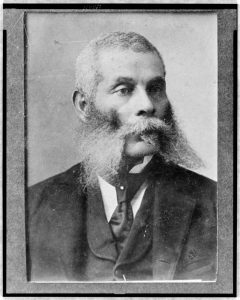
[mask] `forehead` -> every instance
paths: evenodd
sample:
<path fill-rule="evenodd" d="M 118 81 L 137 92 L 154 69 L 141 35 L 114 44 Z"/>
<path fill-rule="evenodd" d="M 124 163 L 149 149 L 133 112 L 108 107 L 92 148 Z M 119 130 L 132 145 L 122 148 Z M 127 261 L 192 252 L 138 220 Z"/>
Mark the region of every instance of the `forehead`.
<path fill-rule="evenodd" d="M 103 81 L 113 81 L 119 77 L 129 77 L 136 81 L 146 81 L 150 80 L 155 77 L 164 77 L 164 68 L 163 64 L 161 60 L 157 54 L 153 52 L 145 52 L 147 53 L 139 52 L 135 52 L 131 50 L 112 49 L 108 49 L 100 52 L 98 61 L 99 65 L 99 70 L 103 78 Z"/>

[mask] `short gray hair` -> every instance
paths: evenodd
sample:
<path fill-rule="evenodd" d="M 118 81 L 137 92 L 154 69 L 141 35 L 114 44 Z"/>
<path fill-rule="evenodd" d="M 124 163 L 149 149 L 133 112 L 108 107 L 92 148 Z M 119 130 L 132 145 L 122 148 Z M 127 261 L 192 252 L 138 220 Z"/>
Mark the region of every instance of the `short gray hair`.
<path fill-rule="evenodd" d="M 152 52 L 157 54 L 163 64 L 165 73 L 165 68 L 162 57 L 159 52 L 146 38 L 141 35 L 134 32 L 114 32 L 102 35 L 91 41 L 83 50 L 82 50 L 77 59 L 76 66 L 76 87 L 79 92 L 85 96 L 90 99 L 94 98 L 97 87 L 102 77 L 99 72 L 98 61 L 98 55 L 100 50 L 109 49 L 121 49 L 125 50 L 129 49 L 135 52 Z"/>

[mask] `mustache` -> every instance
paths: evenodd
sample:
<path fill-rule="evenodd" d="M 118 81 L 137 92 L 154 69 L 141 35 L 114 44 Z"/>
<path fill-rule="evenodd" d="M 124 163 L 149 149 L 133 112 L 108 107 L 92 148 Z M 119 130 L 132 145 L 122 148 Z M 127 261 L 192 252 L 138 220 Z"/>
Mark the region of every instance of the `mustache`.
<path fill-rule="evenodd" d="M 91 121 L 91 126 L 92 130 L 98 131 L 98 130 L 102 129 L 111 134 L 117 134 L 121 139 L 129 135 L 134 135 L 132 134 L 141 135 L 153 133 L 165 134 L 171 134 L 175 129 L 175 118 L 174 120 L 172 109 L 170 104 L 162 120 L 155 116 L 145 116 L 139 117 L 134 121 L 127 123 L 122 123 L 116 111 L 112 110 L 109 115 L 105 115 L 98 111 L 93 104 L 89 107 L 89 118 Z"/>
<path fill-rule="evenodd" d="M 174 134 L 174 124 L 172 123 L 167 123 L 163 120 L 153 117 L 146 117 L 148 118 L 143 117 L 135 122 L 128 123 L 121 126 L 118 131 L 121 138 L 123 138 L 130 135 L 137 135 L 141 136 L 152 135 L 160 135 L 165 134 L 170 135 L 170 136 Z"/>

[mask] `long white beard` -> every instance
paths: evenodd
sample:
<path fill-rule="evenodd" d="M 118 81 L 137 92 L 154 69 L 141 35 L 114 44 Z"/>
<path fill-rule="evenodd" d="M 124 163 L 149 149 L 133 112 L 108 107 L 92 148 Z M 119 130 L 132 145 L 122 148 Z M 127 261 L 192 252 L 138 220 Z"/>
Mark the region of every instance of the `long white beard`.
<path fill-rule="evenodd" d="M 91 120 L 86 124 L 82 124 L 77 130 L 77 136 L 80 161 L 83 163 L 86 174 L 84 181 L 86 186 L 93 186 L 97 184 L 97 174 L 110 181 L 113 176 L 117 175 L 124 153 L 125 139 L 127 135 L 134 134 L 140 135 L 143 141 L 154 146 L 155 153 L 159 155 L 168 163 L 170 162 L 182 165 L 188 168 L 197 168 L 203 165 L 201 160 L 190 146 L 182 132 L 179 128 L 172 112 L 171 121 L 167 123 L 156 118 L 144 118 L 140 119 L 134 124 L 126 124 L 113 129 L 111 121 L 93 109 Z"/>
<path fill-rule="evenodd" d="M 94 185 L 97 183 L 97 179 L 96 174 L 101 176 L 108 180 L 113 176 L 117 175 L 121 160 L 125 141 L 116 133 L 110 133 L 103 129 L 104 128 L 99 128 L 92 131 L 86 129 L 87 125 L 84 125 L 78 133 L 79 137 L 79 152 L 86 174 L 85 183 L 88 187 L 88 185 Z"/>

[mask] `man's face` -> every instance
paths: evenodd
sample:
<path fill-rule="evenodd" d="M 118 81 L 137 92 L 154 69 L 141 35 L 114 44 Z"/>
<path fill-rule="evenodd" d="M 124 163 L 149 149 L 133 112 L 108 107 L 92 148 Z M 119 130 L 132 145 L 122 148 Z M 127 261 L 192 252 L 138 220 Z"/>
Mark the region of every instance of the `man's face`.
<path fill-rule="evenodd" d="M 99 69 L 103 79 L 99 84 L 96 92 L 95 105 L 98 110 L 105 115 L 116 114 L 122 125 L 127 124 L 133 124 L 143 119 L 154 117 L 159 119 L 163 119 L 169 104 L 166 94 L 164 72 L 164 67 L 157 54 L 149 52 L 147 53 L 137 53 L 130 50 L 113 49 L 100 52 L 99 57 Z M 125 154 L 132 157 L 149 155 L 155 152 L 154 146 L 141 139 L 141 135 L 133 134 L 126 137 L 125 146 Z"/>

